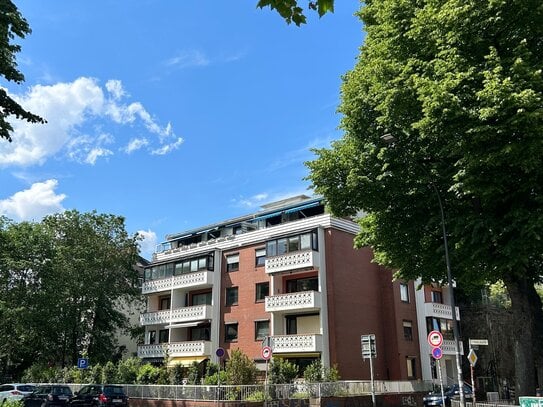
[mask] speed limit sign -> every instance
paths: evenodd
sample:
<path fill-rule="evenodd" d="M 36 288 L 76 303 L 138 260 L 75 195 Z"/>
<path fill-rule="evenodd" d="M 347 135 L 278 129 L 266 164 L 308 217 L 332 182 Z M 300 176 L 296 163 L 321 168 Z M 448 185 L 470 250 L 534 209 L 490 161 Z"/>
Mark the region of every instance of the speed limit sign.
<path fill-rule="evenodd" d="M 270 359 L 272 355 L 272 351 L 271 347 L 267 346 L 264 346 L 261 351 L 261 355 L 264 360 L 268 360 Z"/>

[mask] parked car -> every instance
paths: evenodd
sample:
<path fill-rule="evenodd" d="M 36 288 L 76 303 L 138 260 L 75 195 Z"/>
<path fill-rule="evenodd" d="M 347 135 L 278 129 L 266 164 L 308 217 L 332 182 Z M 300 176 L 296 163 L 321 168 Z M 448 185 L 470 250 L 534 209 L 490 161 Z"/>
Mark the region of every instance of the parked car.
<path fill-rule="evenodd" d="M 70 402 L 73 395 L 70 387 L 66 385 L 43 385 L 39 386 L 30 394 L 24 397 L 24 407 L 38 407 L 61 406 L 66 406 Z"/>
<path fill-rule="evenodd" d="M 441 390 L 439 389 L 436 391 L 432 392 L 427 395 L 423 397 L 423 403 L 425 407 L 438 406 L 442 406 L 443 399 L 442 398 Z M 444 395 L 445 403 L 446 407 L 451 407 L 451 399 L 457 399 L 459 396 L 459 388 L 458 384 L 454 384 L 445 388 L 444 389 Z M 471 386 L 464 384 L 463 388 L 464 390 L 464 395 L 466 400 L 472 400 L 473 396 Z"/>
<path fill-rule="evenodd" d="M 0 385 L 0 405 L 4 403 L 4 401 L 9 400 L 21 400 L 25 396 L 31 393 L 35 388 L 35 386 L 27 384 L 15 383 L 8 384 L 4 384 Z"/>
<path fill-rule="evenodd" d="M 70 405 L 74 407 L 127 407 L 129 398 L 126 395 L 123 387 L 117 385 L 97 384 L 85 385 L 78 391 L 74 395 L 71 400 Z"/>

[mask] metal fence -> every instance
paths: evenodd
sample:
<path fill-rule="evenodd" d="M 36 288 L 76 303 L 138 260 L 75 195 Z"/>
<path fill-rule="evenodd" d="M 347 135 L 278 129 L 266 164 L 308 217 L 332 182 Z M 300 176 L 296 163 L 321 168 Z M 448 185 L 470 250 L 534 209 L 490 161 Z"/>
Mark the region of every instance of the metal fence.
<path fill-rule="evenodd" d="M 133 399 L 193 400 L 245 401 L 281 400 L 288 399 L 301 399 L 337 396 L 371 395 L 371 381 L 339 381 L 338 382 L 320 383 L 268 384 L 238 386 L 222 385 L 123 385 L 128 396 Z M 374 381 L 375 394 L 386 394 L 424 392 L 432 390 L 432 383 L 419 381 Z M 84 385 L 78 384 L 71 385 L 73 392 L 78 390 Z"/>
<path fill-rule="evenodd" d="M 465 402 L 466 407 L 517 407 L 519 406 L 515 404 L 515 400 L 497 400 L 493 401 L 476 402 L 474 406 L 472 402 Z M 451 402 L 451 407 L 461 407 L 460 401 L 453 399 Z"/>

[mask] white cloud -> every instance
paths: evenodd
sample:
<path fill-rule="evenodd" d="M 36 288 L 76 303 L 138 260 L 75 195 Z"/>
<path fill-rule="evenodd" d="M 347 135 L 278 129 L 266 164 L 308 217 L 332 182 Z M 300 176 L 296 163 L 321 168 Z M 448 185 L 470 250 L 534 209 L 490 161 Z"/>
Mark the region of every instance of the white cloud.
<path fill-rule="evenodd" d="M 110 80 L 106 82 L 106 88 L 110 93 L 113 97 L 114 99 L 118 100 L 125 96 L 126 94 L 125 90 L 123 89 L 122 82 L 119 80 Z"/>
<path fill-rule="evenodd" d="M 253 208 L 258 207 L 262 204 L 267 202 L 269 195 L 268 193 L 260 193 L 258 194 L 257 194 L 247 198 L 241 197 L 238 199 L 233 199 L 232 201 L 235 205 L 236 206 L 247 208 Z"/>
<path fill-rule="evenodd" d="M 137 232 L 143 239 L 139 243 L 141 254 L 144 258 L 150 259 L 155 250 L 157 243 L 157 237 L 156 233 L 150 230 L 144 231 L 146 230 L 140 230 Z"/>
<path fill-rule="evenodd" d="M 165 66 L 184 68 L 188 67 L 201 66 L 206 66 L 210 64 L 209 60 L 201 51 L 195 50 L 186 50 L 179 53 L 165 62 Z"/>
<path fill-rule="evenodd" d="M 61 202 L 66 198 L 66 194 L 56 194 L 55 190 L 59 182 L 55 179 L 50 179 L 44 182 L 34 183 L 29 189 L 18 192 L 4 200 L 0 200 L 0 213 L 18 221 L 27 220 L 38 220 L 49 214 L 65 211 Z"/>
<path fill-rule="evenodd" d="M 119 80 L 108 80 L 104 89 L 95 78 L 82 77 L 68 83 L 58 83 L 48 86 L 38 85 L 33 87 L 24 95 L 12 95 L 23 107 L 47 119 L 48 124 L 31 124 L 14 118 L 11 122 L 14 128 L 12 143 L 0 143 L 0 166 L 27 166 L 44 163 L 51 156 L 63 154 L 81 163 L 94 164 L 98 158 L 113 155 L 113 149 L 106 149 L 103 145 L 123 142 L 103 131 L 96 134 L 97 130 L 111 125 L 134 126 L 138 125 L 157 137 L 148 140 L 147 151 L 155 155 L 155 150 L 164 150 L 166 154 L 178 147 L 179 140 L 174 133 L 170 122 L 165 126 L 160 126 L 155 118 L 146 110 L 141 102 L 122 103 L 122 98 L 128 96 Z M 109 133 L 120 134 L 118 130 Z"/>
<path fill-rule="evenodd" d="M 110 150 L 102 148 L 93 148 L 88 152 L 87 156 L 84 161 L 89 164 L 94 165 L 95 165 L 96 161 L 99 157 L 105 157 L 113 154 L 114 153 Z"/>
<path fill-rule="evenodd" d="M 166 144 L 152 151 L 151 154 L 156 155 L 164 155 L 179 148 L 183 143 L 184 142 L 183 138 L 178 138 L 175 142 L 168 144 Z"/>
<path fill-rule="evenodd" d="M 149 144 L 148 140 L 144 138 L 135 138 L 137 139 L 132 139 L 123 150 L 124 151 L 128 154 L 130 154 L 135 151 L 136 151 Z"/>

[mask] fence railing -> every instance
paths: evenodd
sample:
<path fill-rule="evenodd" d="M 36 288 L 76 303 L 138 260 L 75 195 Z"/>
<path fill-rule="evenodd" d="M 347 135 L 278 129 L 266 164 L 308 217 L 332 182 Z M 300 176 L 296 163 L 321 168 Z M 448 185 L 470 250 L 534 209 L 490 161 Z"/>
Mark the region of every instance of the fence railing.
<path fill-rule="evenodd" d="M 371 381 L 339 381 L 338 382 L 322 383 L 267 384 L 236 386 L 228 385 L 123 385 L 128 396 L 133 399 L 193 400 L 244 401 L 254 401 L 315 398 L 335 396 L 350 396 L 371 394 Z M 410 381 L 374 381 L 375 394 L 412 393 L 430 391 L 432 387 L 432 382 Z M 74 393 L 84 385 L 78 384 L 70 384 Z"/>
<path fill-rule="evenodd" d="M 515 403 L 514 399 L 510 400 L 504 400 L 486 401 L 478 402 L 474 403 L 466 401 L 466 407 L 519 407 Z M 451 407 L 461 407 L 460 401 L 453 399 L 451 402 Z"/>

